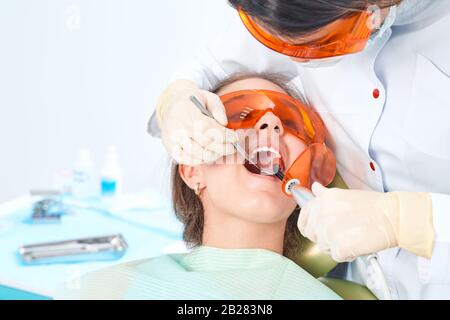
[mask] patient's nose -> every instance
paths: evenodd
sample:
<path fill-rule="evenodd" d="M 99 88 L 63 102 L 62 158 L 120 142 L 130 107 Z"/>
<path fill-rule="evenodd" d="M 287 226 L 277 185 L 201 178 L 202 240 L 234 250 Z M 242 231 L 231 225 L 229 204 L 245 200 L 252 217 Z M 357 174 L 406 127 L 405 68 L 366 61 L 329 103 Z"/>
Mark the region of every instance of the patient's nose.
<path fill-rule="evenodd" d="M 271 112 L 267 112 L 263 117 L 261 117 L 254 127 L 257 131 L 267 130 L 268 132 L 272 132 L 272 131 L 276 132 L 280 136 L 284 134 L 284 129 L 280 119 L 275 115 Z"/>

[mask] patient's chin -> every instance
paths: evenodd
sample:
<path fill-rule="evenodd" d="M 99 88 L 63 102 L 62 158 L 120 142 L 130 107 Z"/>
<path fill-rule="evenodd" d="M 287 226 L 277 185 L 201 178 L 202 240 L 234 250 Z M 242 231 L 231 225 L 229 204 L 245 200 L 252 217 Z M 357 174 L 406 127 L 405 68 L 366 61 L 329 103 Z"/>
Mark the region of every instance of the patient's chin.
<path fill-rule="evenodd" d="M 258 223 L 273 223 L 283 221 L 287 219 L 295 208 L 296 207 L 295 202 L 284 199 L 283 201 L 277 198 L 270 194 L 265 194 L 263 195 L 255 195 L 246 199 L 246 201 L 242 203 L 241 210 L 242 208 L 241 214 L 244 214 L 248 219 Z"/>

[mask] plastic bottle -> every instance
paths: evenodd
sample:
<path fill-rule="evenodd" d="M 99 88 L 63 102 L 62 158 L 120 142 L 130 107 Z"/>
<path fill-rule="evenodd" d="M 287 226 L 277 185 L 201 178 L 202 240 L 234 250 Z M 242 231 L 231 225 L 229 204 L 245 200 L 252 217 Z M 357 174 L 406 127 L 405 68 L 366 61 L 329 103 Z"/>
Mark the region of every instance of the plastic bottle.
<path fill-rule="evenodd" d="M 115 146 L 109 146 L 105 158 L 105 164 L 101 171 L 101 177 L 100 182 L 101 192 L 102 196 L 111 197 L 117 195 L 121 193 L 122 185 L 122 170 L 120 166 L 117 152 Z"/>
<path fill-rule="evenodd" d="M 81 148 L 78 153 L 78 157 L 75 163 L 72 175 L 72 194 L 74 198 L 81 199 L 85 200 L 95 198 L 97 194 L 95 179 L 94 165 L 92 160 L 90 151 L 85 148 Z"/>
<path fill-rule="evenodd" d="M 53 188 L 58 191 L 59 191 L 62 196 L 70 196 L 72 193 L 73 176 L 73 172 L 69 170 L 62 170 L 55 172 L 53 176 Z"/>

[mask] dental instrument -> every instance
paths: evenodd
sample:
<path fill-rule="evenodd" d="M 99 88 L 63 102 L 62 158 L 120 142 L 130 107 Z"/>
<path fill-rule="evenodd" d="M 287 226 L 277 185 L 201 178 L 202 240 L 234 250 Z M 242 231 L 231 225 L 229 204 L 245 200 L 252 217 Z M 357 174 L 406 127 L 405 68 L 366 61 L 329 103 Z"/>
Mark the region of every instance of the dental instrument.
<path fill-rule="evenodd" d="M 31 220 L 32 223 L 57 223 L 61 221 L 61 218 L 64 212 L 61 201 L 49 198 L 44 199 L 39 201 L 34 204 L 33 209 Z"/>
<path fill-rule="evenodd" d="M 34 197 L 43 197 L 34 203 L 32 210 L 32 215 L 30 221 L 32 223 L 57 223 L 61 222 L 61 218 L 65 213 L 65 211 L 62 203 L 61 194 L 56 190 L 30 190 L 30 195 Z"/>
<path fill-rule="evenodd" d="M 300 181 L 296 179 L 292 179 L 287 182 L 285 187 L 285 191 L 287 194 L 291 194 L 297 203 L 300 207 L 301 208 L 305 206 L 310 200 L 314 198 L 313 194 L 310 190 L 306 188 L 301 186 Z"/>
<path fill-rule="evenodd" d="M 21 258 L 24 264 L 39 264 L 58 263 L 77 262 L 99 260 L 113 260 L 118 259 L 124 255 L 128 247 L 127 243 L 121 234 L 112 235 L 88 238 L 52 242 L 21 246 L 18 251 Z"/>
<path fill-rule="evenodd" d="M 303 207 L 309 201 L 314 198 L 314 196 L 311 191 L 306 188 L 301 186 L 299 179 L 290 179 L 285 185 L 285 189 L 284 191 L 288 194 L 292 195 L 295 200 L 300 207 Z M 285 175 L 279 169 L 277 165 L 275 165 L 274 168 L 275 175 L 280 181 L 284 181 Z"/>
<path fill-rule="evenodd" d="M 273 176 L 274 174 L 273 170 L 272 172 L 260 168 L 257 164 L 253 162 L 247 154 L 245 150 L 237 143 L 234 143 L 233 145 L 237 152 L 247 161 L 253 166 L 259 170 L 266 175 Z M 205 115 L 213 119 L 215 119 L 214 118 L 211 112 L 204 106 L 202 104 L 195 96 L 191 96 L 190 99 L 199 110 Z"/>

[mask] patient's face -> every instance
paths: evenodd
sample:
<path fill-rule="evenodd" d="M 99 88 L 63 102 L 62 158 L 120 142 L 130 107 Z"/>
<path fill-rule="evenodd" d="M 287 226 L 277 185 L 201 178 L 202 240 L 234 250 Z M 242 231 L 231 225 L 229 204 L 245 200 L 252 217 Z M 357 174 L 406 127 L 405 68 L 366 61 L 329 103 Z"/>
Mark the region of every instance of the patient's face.
<path fill-rule="evenodd" d="M 204 176 L 205 188 L 202 194 L 202 200 L 206 210 L 213 213 L 218 211 L 238 217 L 255 223 L 274 223 L 286 220 L 295 208 L 296 204 L 294 200 L 283 193 L 281 189 L 281 183 L 275 176 L 266 176 L 253 173 L 240 161 L 230 161 L 230 156 L 219 163 L 210 165 L 202 165 L 201 169 Z M 268 112 L 257 122 L 251 135 L 257 135 L 257 139 L 251 138 L 246 151 L 250 156 L 259 150 L 266 150 L 269 146 L 274 155 L 279 153 L 284 163 L 285 168 L 289 167 L 306 147 L 302 141 L 293 135 L 285 131 L 279 119 L 273 113 Z M 257 78 L 252 78 L 235 82 L 222 88 L 217 94 L 221 95 L 239 90 L 256 89 L 265 89 L 285 93 L 279 86 L 266 80 Z"/>

